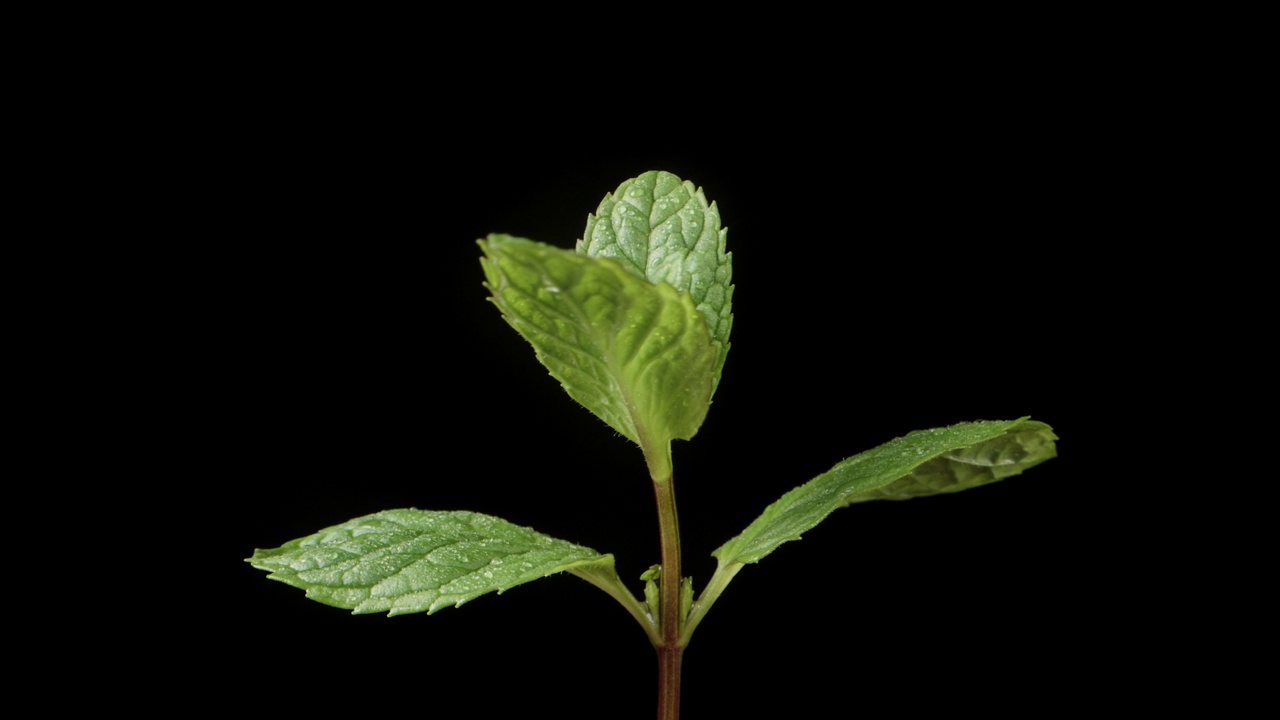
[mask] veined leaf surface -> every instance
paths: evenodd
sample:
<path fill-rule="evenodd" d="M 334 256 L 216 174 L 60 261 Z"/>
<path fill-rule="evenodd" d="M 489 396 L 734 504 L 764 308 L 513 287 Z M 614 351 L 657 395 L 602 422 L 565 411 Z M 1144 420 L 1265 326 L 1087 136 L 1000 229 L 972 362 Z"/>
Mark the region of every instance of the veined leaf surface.
<path fill-rule="evenodd" d="M 713 344 L 718 348 L 713 381 L 718 383 L 729 347 L 729 336 L 732 323 L 732 254 L 725 251 L 727 230 L 721 228 L 719 212 L 714 202 L 708 203 L 703 191 L 692 183 L 665 171 L 650 171 L 624 182 L 611 194 L 607 194 L 594 214 L 589 215 L 583 237 L 576 244 L 578 254 L 614 259 L 630 271 L 655 283 L 665 282 L 681 292 L 688 292 L 707 323 Z"/>
<path fill-rule="evenodd" d="M 612 557 L 491 516 L 465 511 L 426 511 L 410 508 L 380 512 L 348 521 L 272 549 L 258 549 L 247 562 L 270 573 L 270 578 L 305 590 L 308 598 L 360 614 L 386 612 L 390 615 L 435 611 L 451 605 L 458 606 L 485 593 L 498 592 L 562 571 L 586 570 L 615 576 Z"/>
<path fill-rule="evenodd" d="M 1055 436 L 1048 425 L 1024 417 L 1014 421 L 978 421 L 911 433 L 844 460 L 829 471 L 783 495 L 738 536 L 713 552 L 722 567 L 738 563 L 755 563 L 785 542 L 796 540 L 838 508 L 854 502 L 882 498 L 904 498 L 946 492 L 954 492 L 1012 476 L 1055 456 Z"/>
<path fill-rule="evenodd" d="M 693 438 L 707 413 L 713 388 L 713 367 L 717 357 L 705 320 L 689 296 L 664 283 L 655 284 L 610 259 L 589 257 L 525 239 L 492 234 L 480 242 L 488 289 L 507 322 L 533 346 L 538 357 L 569 395 L 618 432 L 643 447 L 652 470 L 669 473 L 669 444 L 671 440 Z"/>

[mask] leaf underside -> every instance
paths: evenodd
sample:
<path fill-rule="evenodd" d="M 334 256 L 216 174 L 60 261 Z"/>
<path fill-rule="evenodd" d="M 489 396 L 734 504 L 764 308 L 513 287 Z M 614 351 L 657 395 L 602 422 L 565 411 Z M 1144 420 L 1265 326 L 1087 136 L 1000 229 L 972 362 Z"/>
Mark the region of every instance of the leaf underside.
<path fill-rule="evenodd" d="M 1011 421 L 978 421 L 911 433 L 844 460 L 829 471 L 787 493 L 769 507 L 739 535 L 712 553 L 722 565 L 757 562 L 785 542 L 797 540 L 836 509 L 852 503 L 878 499 L 901 499 L 964 490 L 1015 475 L 1056 455 L 1055 436 L 1048 425 L 1025 417 Z"/>
<path fill-rule="evenodd" d="M 1049 426 L 1042 422 L 1026 420 L 995 438 L 945 452 L 938 456 L 913 468 L 910 473 L 889 484 L 850 495 L 845 504 L 877 500 L 902 500 L 930 495 L 957 492 L 994 482 L 1017 474 L 1055 456 L 1057 438 Z M 918 431 L 908 434 L 907 439 L 916 434 L 929 431 Z"/>
<path fill-rule="evenodd" d="M 614 558 L 488 515 L 464 511 L 426 511 L 410 508 L 380 512 L 348 521 L 272 549 L 258 549 L 247 562 L 270 573 L 270 578 L 305 590 L 309 598 L 328 605 L 352 610 L 354 614 L 385 612 L 391 615 L 436 611 L 447 606 L 458 606 L 483 594 L 505 590 L 555 573 L 597 566 L 611 575 Z"/>

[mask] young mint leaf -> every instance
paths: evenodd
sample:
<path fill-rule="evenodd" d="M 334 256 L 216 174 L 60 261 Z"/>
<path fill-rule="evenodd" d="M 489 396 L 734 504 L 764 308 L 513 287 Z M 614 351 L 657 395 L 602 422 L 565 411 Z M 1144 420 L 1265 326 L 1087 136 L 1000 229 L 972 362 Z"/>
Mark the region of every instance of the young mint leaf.
<path fill-rule="evenodd" d="M 666 282 L 679 291 L 689 293 L 707 323 L 717 351 L 713 389 L 718 383 L 729 347 L 728 339 L 732 323 L 732 254 L 725 251 L 727 229 L 720 228 L 720 217 L 715 202 L 708 204 L 702 189 L 665 171 L 650 171 L 622 183 L 614 193 L 605 195 L 595 214 L 589 215 L 583 237 L 576 245 L 577 253 L 589 256 L 615 259 L 630 271 L 655 283 Z"/>
<path fill-rule="evenodd" d="M 722 568 L 735 564 L 758 562 L 785 542 L 796 540 L 840 506 L 876 498 L 867 494 L 883 488 L 894 488 L 902 498 L 941 492 L 953 492 L 1014 475 L 1055 456 L 1054 436 L 1048 425 L 1025 418 L 1011 421 L 978 421 L 911 433 L 844 460 L 829 471 L 783 495 L 738 536 L 713 552 Z"/>
<path fill-rule="evenodd" d="M 629 271 L 614 260 L 589 257 L 525 239 L 492 234 L 480 243 L 487 287 L 507 322 L 533 346 L 539 359 L 568 394 L 619 433 L 640 445 L 655 477 L 670 477 L 670 440 L 692 438 L 706 417 L 713 388 L 713 367 L 718 356 L 701 313 L 694 306 L 691 297 L 666 284 L 655 284 Z"/>
<path fill-rule="evenodd" d="M 613 574 L 613 556 L 547 536 L 495 517 L 464 511 L 424 511 L 411 508 L 386 511 L 351 520 L 273 549 L 258 549 L 247 561 L 274 579 L 305 590 L 308 598 L 360 614 L 386 612 L 391 616 L 419 612 L 432 613 L 449 605 L 458 606 L 488 592 L 501 592 L 521 584 L 562 571 Z"/>

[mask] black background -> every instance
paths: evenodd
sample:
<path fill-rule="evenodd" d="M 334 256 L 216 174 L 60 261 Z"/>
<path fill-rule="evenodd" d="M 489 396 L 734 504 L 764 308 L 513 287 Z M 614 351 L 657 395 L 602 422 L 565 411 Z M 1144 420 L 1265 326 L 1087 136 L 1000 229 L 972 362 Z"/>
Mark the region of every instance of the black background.
<path fill-rule="evenodd" d="M 208 519 L 192 529 L 196 592 L 179 602 L 198 639 L 178 643 L 203 664 L 200 696 L 227 705 L 325 713 L 358 710 L 489 717 L 522 710 L 568 718 L 652 717 L 657 664 L 642 632 L 616 603 L 575 577 L 555 576 L 428 616 L 358 616 L 313 602 L 242 561 L 254 552 L 370 512 L 400 507 L 479 510 L 608 553 L 629 583 L 659 558 L 652 494 L 639 451 L 573 403 L 485 298 L 476 239 L 500 231 L 570 248 L 605 193 L 645 170 L 667 170 L 700 186 L 720 210 L 734 258 L 735 322 L 722 382 L 699 436 L 673 447 L 686 572 L 700 589 L 715 567 L 709 552 L 742 530 L 769 502 L 849 456 L 917 428 L 1029 415 L 1056 428 L 1060 457 L 1012 480 L 957 495 L 850 507 L 739 575 L 700 627 L 685 657 L 684 708 L 687 718 L 744 717 L 784 705 L 794 717 L 822 717 L 832 702 L 873 695 L 905 711 L 971 706 L 1017 710 L 1027 696 L 1083 703 L 1075 658 L 1098 656 L 1096 624 L 1119 550 L 1081 541 L 1109 529 L 1114 511 L 1077 486 L 1102 448 L 1092 425 L 1106 406 L 1085 378 L 1127 370 L 1093 334 L 1098 311 L 1083 300 L 1109 286 L 1110 213 L 1122 194 L 1127 128 L 1106 98 L 1074 87 L 1069 74 L 1047 66 L 1021 76 L 899 67 L 892 76 L 764 72 L 754 89 L 725 89 L 718 65 L 692 72 L 668 94 L 618 75 L 560 93 L 532 74 L 453 88 L 446 73 L 420 78 L 307 64 L 293 72 L 273 69 L 176 108 L 172 152 L 157 165 L 179 239 L 167 281 L 192 302 L 174 310 L 172 445 Z M 1129 640 L 1110 635 L 1106 654 L 1124 657 Z M 1095 671 L 1089 693 L 1117 680 Z"/>

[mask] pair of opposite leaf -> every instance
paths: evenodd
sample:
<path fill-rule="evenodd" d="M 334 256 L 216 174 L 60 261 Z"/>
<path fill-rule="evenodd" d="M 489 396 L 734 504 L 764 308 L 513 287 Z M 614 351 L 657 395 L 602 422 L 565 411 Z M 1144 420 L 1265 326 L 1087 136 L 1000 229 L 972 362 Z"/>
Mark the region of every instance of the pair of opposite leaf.
<path fill-rule="evenodd" d="M 480 242 L 486 285 L 507 322 L 533 346 L 540 361 L 576 401 L 642 449 L 654 483 L 671 478 L 670 441 L 692 438 L 705 418 L 728 352 L 733 290 L 731 263 L 717 209 L 692 182 L 655 170 L 625 182 L 604 198 L 574 252 L 507 235 L 492 235 Z M 358 518 L 269 550 L 257 550 L 248 561 L 274 579 L 304 589 L 309 598 L 359 613 L 428 613 L 559 572 L 575 573 L 615 597 L 655 638 L 652 606 L 637 600 L 616 575 L 611 556 L 476 512 L 400 509 Z M 1049 426 L 1025 417 L 1010 421 L 981 421 L 913 432 L 850 458 L 781 497 L 739 535 L 713 552 L 719 564 L 703 598 L 686 604 L 685 640 L 717 596 L 742 566 L 759 561 L 783 543 L 797 539 L 840 507 L 873 499 L 900 499 L 963 490 L 1014 475 L 1055 456 L 1055 435 Z"/>

